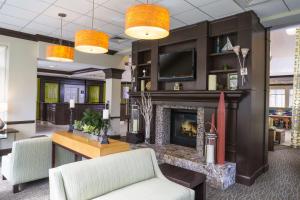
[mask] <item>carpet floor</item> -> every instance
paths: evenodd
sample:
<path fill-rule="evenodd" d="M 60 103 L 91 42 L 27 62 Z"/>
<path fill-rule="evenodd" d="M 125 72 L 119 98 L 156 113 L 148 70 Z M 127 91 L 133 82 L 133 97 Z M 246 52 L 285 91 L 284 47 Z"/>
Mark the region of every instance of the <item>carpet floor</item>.
<path fill-rule="evenodd" d="M 274 152 L 269 152 L 269 163 L 270 167 L 268 172 L 259 177 L 253 185 L 249 187 L 238 184 L 236 184 L 225 191 L 218 190 L 208 187 L 207 190 L 207 199 L 210 200 L 300 200 L 300 149 L 282 148 L 277 148 Z M 23 189 L 20 193 L 14 194 L 11 191 L 12 187 L 7 184 L 7 181 L 0 180 L 0 200 L 45 200 L 49 199 L 49 189 L 48 182 L 46 179 L 23 185 Z"/>

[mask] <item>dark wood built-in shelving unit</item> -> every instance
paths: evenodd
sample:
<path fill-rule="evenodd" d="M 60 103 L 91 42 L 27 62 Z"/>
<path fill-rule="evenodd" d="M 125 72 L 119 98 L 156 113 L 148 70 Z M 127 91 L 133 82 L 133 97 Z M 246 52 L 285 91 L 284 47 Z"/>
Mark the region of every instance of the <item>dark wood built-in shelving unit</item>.
<path fill-rule="evenodd" d="M 212 112 L 216 112 L 217 108 L 220 91 L 207 91 L 208 87 L 208 75 L 213 74 L 217 75 L 218 83 L 225 90 L 226 110 L 226 161 L 235 162 L 237 167 L 236 176 L 236 181 L 243 184 L 251 185 L 259 175 L 268 169 L 267 144 L 267 132 L 265 132 L 266 90 L 268 69 L 267 51 L 269 44 L 266 39 L 267 32 L 260 23 L 258 18 L 253 11 L 246 12 L 210 22 L 206 21 L 173 30 L 167 38 L 149 41 L 141 40 L 133 42 L 132 49 L 132 60 L 136 67 L 135 79 L 136 93 L 131 93 L 131 98 L 136 99 L 140 98 L 140 79 L 143 75 L 142 70 L 146 68 L 147 81 L 151 81 L 151 93 L 154 103 L 154 113 L 155 111 L 155 104 L 159 102 L 194 105 L 203 107 L 205 114 L 205 121 L 209 121 Z M 196 55 L 196 76 L 195 80 L 184 81 L 180 82 L 182 86 L 182 91 L 172 91 L 174 86 L 175 81 L 158 81 L 159 64 L 158 60 L 160 54 L 185 50 L 187 49 L 195 49 Z M 240 74 L 238 76 L 238 89 L 235 91 L 227 91 L 227 73 L 239 73 L 240 69 L 236 55 L 233 51 L 222 52 L 222 48 L 226 41 L 227 36 L 234 46 L 239 45 L 243 48 L 248 48 L 250 49 L 246 62 L 246 66 L 248 70 L 248 75 L 246 78 L 246 83 L 242 86 Z M 151 142 L 155 144 L 155 122 L 151 130 Z M 217 41 L 219 41 L 219 47 L 215 46 Z"/>

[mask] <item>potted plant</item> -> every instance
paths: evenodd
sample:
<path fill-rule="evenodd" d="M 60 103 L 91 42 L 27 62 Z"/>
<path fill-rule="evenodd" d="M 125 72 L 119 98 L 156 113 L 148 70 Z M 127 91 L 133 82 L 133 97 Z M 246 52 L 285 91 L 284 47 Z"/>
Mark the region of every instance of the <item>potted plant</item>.
<path fill-rule="evenodd" d="M 83 135 L 89 138 L 94 140 L 98 140 L 99 136 L 105 125 L 105 124 L 102 118 L 102 113 L 88 109 L 83 113 L 83 117 L 81 121 L 75 121 L 74 124 L 74 129 L 78 131 L 74 131 L 74 133 L 78 133 L 80 134 L 84 133 Z"/>

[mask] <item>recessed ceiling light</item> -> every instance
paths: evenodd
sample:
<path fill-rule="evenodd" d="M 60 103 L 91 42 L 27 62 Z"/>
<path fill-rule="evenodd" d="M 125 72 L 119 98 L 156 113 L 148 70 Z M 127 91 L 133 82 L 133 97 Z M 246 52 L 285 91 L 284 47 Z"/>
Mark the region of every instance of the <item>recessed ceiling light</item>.
<path fill-rule="evenodd" d="M 295 28 L 290 28 L 286 29 L 287 36 L 288 35 L 295 35 L 296 33 L 296 28 L 294 27 Z"/>
<path fill-rule="evenodd" d="M 48 67 L 53 68 L 56 66 L 51 65 Z"/>

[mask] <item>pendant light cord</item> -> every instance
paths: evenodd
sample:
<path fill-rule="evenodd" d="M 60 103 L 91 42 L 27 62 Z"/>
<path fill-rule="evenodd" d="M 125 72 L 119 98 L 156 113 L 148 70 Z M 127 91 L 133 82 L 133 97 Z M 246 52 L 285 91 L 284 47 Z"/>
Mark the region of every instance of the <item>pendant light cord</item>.
<path fill-rule="evenodd" d="M 94 28 L 94 7 L 95 5 L 94 0 L 93 0 L 93 4 L 92 13 L 92 31 Z"/>
<path fill-rule="evenodd" d="M 62 25 L 63 17 L 61 17 L 61 25 L 60 38 L 60 45 L 62 45 Z"/>

